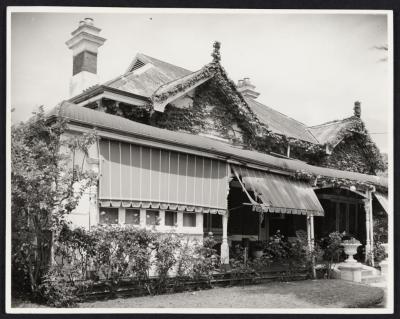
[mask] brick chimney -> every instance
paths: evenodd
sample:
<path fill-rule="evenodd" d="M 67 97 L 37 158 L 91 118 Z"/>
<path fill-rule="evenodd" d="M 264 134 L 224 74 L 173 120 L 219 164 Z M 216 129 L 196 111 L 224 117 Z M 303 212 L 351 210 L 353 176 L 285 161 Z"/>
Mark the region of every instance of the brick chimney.
<path fill-rule="evenodd" d="M 361 115 L 361 102 L 357 101 L 354 104 L 353 111 L 354 109 L 354 116 L 359 117 L 360 119 Z"/>
<path fill-rule="evenodd" d="M 102 30 L 94 26 L 92 18 L 86 18 L 79 22 L 78 28 L 71 33 L 72 38 L 67 41 L 66 44 L 73 53 L 73 75 L 70 82 L 70 97 L 76 96 L 91 86 L 98 84 L 97 67 L 97 58 L 98 48 L 101 47 L 106 40 L 98 35 Z"/>
<path fill-rule="evenodd" d="M 247 77 L 243 79 L 238 81 L 237 88 L 238 91 L 245 97 L 249 97 L 255 99 L 261 94 L 259 93 L 254 90 L 255 88 L 255 86 L 251 83 L 249 77 L 248 79 Z"/>

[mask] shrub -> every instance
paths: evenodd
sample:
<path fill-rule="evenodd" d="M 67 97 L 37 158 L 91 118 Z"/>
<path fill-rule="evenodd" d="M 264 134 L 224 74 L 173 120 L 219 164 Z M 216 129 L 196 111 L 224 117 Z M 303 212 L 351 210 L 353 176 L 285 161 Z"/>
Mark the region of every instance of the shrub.
<path fill-rule="evenodd" d="M 284 264 L 286 264 L 288 260 L 288 255 L 287 242 L 284 241 L 284 236 L 280 234 L 282 233 L 278 230 L 275 235 L 271 236 L 269 240 L 264 249 L 264 253 L 271 258 L 272 261 Z"/>
<path fill-rule="evenodd" d="M 220 259 L 217 254 L 216 249 L 214 249 L 216 242 L 213 236 L 208 236 L 203 239 L 203 245 L 196 244 L 194 247 L 193 266 L 193 277 L 196 279 L 208 279 L 209 285 L 212 276 L 212 272 L 219 266 L 219 261 Z"/>
<path fill-rule="evenodd" d="M 215 240 L 211 237 L 204 238 L 203 244 L 187 240 L 184 244 L 181 237 L 175 234 L 161 234 L 150 230 L 129 226 L 111 225 L 113 226 L 97 226 L 88 231 L 79 228 L 73 229 L 65 226 L 58 235 L 55 245 L 55 256 L 54 265 L 46 274 L 40 287 L 41 297 L 48 305 L 59 307 L 73 306 L 79 300 L 77 296 L 83 294 L 92 288 L 95 280 L 103 280 L 103 286 L 113 293 L 119 287 L 122 279 L 134 279 L 139 289 L 143 289 L 150 294 L 157 294 L 166 292 L 169 282 L 176 291 L 182 288 L 181 283 L 189 279 L 207 281 L 210 286 L 213 271 L 219 266 L 219 259 L 214 248 Z M 168 275 L 172 269 L 176 270 L 176 276 L 172 278 Z M 150 278 L 151 269 L 158 275 L 154 278 Z"/>
<path fill-rule="evenodd" d="M 77 288 L 71 278 L 70 273 L 66 272 L 59 267 L 51 267 L 45 275 L 42 280 L 42 282 L 39 286 L 39 290 L 42 301 L 48 305 L 54 307 L 71 307 L 76 305 L 76 302 L 80 300 L 77 296 Z"/>
<path fill-rule="evenodd" d="M 155 261 L 154 261 L 157 273 L 157 279 L 155 288 L 155 293 L 161 293 L 165 291 L 169 272 L 177 262 L 177 252 L 181 246 L 181 242 L 177 235 L 171 234 L 166 234 L 168 235 L 158 237 L 155 243 Z"/>
<path fill-rule="evenodd" d="M 324 264 L 324 269 L 325 273 L 324 276 L 331 279 L 332 275 L 333 264 L 340 261 L 340 257 L 343 252 L 342 241 L 343 234 L 336 232 L 332 232 L 326 237 L 322 238 L 320 242 L 320 246 L 322 250 L 322 257 Z"/>
<path fill-rule="evenodd" d="M 381 242 L 379 241 L 375 241 L 374 244 L 373 250 L 374 260 L 379 263 L 380 262 L 386 258 L 387 256 L 385 248 L 383 247 Z"/>

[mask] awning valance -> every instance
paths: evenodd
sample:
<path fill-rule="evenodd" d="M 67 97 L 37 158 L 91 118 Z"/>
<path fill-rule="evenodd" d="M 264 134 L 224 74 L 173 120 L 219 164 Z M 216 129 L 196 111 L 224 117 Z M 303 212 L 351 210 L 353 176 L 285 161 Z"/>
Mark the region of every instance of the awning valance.
<path fill-rule="evenodd" d="M 100 151 L 101 159 L 100 164 L 99 201 L 101 206 L 154 208 L 196 212 L 224 213 L 227 208 L 228 178 L 228 168 L 226 163 L 218 160 L 192 155 L 143 146 L 110 140 L 100 140 Z"/>
<path fill-rule="evenodd" d="M 281 175 L 269 173 L 262 171 L 234 165 L 233 168 L 236 176 L 246 189 L 250 190 L 255 194 L 256 198 L 252 198 L 250 194 L 246 192 L 252 205 L 256 211 L 263 212 L 296 214 L 305 214 L 317 216 L 324 216 L 324 211 L 313 189 L 307 184 L 301 181 L 293 180 L 288 177 Z"/>
<path fill-rule="evenodd" d="M 374 194 L 376 198 L 382 207 L 385 211 L 387 214 L 389 207 L 388 198 L 387 194 L 382 193 L 378 192 L 375 192 Z"/>

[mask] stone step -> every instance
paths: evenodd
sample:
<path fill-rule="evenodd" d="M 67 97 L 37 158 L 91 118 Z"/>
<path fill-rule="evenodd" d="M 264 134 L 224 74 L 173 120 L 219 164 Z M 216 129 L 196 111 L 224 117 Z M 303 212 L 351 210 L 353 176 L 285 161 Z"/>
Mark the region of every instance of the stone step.
<path fill-rule="evenodd" d="M 374 275 L 373 274 L 372 270 L 362 270 L 362 277 L 366 277 Z"/>
<path fill-rule="evenodd" d="M 382 276 L 366 276 L 361 278 L 363 284 L 364 283 L 368 284 L 372 283 L 378 283 L 383 281 L 384 279 L 384 277 Z"/>

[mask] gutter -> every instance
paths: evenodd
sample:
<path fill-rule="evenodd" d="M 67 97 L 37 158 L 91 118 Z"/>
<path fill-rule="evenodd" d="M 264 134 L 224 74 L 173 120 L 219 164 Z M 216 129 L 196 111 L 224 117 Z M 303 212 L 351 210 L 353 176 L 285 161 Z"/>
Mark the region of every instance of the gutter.
<path fill-rule="evenodd" d="M 137 99 L 147 102 L 151 102 L 151 98 L 143 96 L 113 88 L 103 85 L 97 85 L 97 86 L 90 88 L 89 89 L 74 97 L 68 100 L 67 101 L 71 103 L 77 104 L 105 92 L 110 92 L 115 93 L 120 95 Z"/>

